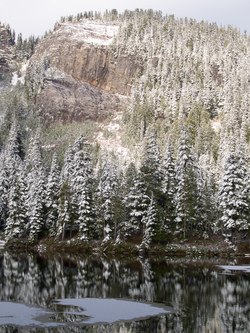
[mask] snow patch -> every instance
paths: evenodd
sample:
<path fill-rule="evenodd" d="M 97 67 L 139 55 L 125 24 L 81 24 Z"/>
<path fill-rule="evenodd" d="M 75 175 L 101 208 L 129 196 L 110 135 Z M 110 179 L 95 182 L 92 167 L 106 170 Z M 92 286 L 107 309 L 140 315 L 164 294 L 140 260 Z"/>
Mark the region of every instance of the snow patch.
<path fill-rule="evenodd" d="M 49 67 L 45 72 L 45 74 L 46 78 L 51 79 L 63 79 L 67 77 L 67 75 L 55 67 Z"/>
<path fill-rule="evenodd" d="M 15 86 L 19 81 L 20 83 L 23 84 L 25 83 L 25 78 L 26 72 L 28 65 L 28 61 L 27 63 L 23 63 L 19 72 L 18 74 L 18 71 L 16 71 L 14 72 L 12 78 L 11 84 Z"/>
<path fill-rule="evenodd" d="M 243 266 L 239 265 L 219 265 L 218 267 L 224 270 L 225 271 L 240 271 L 248 273 L 250 273 L 250 265 L 241 265 Z"/>
<path fill-rule="evenodd" d="M 84 309 L 77 314 L 85 316 L 84 324 L 111 323 L 121 321 L 127 321 L 164 314 L 170 313 L 172 309 L 166 307 L 161 304 L 148 303 L 144 303 L 125 300 L 119 299 L 110 299 L 92 298 L 72 299 L 59 299 L 55 300 L 56 304 L 63 306 L 72 306 Z"/>
<path fill-rule="evenodd" d="M 119 30 L 119 26 L 115 25 L 111 25 L 100 22 L 82 21 L 83 22 L 72 23 L 68 22 L 59 25 L 59 29 L 57 29 L 53 34 L 61 34 L 61 32 L 65 33 L 70 34 L 71 38 L 76 39 L 79 41 L 83 41 L 89 44 L 102 45 L 108 45 L 112 43 L 113 39 Z"/>
<path fill-rule="evenodd" d="M 217 133 L 221 130 L 221 123 L 220 118 L 216 118 L 216 119 L 211 120 L 211 124 L 214 131 Z"/>

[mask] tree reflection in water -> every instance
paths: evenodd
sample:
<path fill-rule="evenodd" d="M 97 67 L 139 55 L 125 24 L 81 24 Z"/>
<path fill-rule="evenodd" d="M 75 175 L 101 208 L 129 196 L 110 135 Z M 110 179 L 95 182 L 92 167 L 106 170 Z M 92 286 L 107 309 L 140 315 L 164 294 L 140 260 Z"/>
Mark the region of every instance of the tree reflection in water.
<path fill-rule="evenodd" d="M 31 254 L 25 255 L 15 255 L 5 252 L 0 257 L 0 301 L 17 302 L 53 310 L 53 303 L 54 299 L 71 298 L 104 298 L 127 299 L 139 301 L 158 302 L 174 308 L 174 313 L 160 315 L 143 320 L 84 326 L 62 327 L 50 329 L 39 328 L 39 332 L 161 332 L 200 332 L 204 333 L 217 332 L 250 332 L 249 314 L 250 308 L 249 300 L 250 280 L 250 273 L 240 271 L 230 275 L 224 273 L 215 265 L 220 264 L 227 264 L 226 260 L 210 260 L 206 261 L 182 259 L 171 259 L 155 260 L 143 259 L 132 261 L 123 261 L 115 259 L 83 257 L 74 255 L 49 257 Z M 4 325 L 0 327 L 0 332 L 38 332 L 36 328 L 29 328 L 13 327 Z M 228 262 L 232 264 L 243 264 L 236 262 Z"/>

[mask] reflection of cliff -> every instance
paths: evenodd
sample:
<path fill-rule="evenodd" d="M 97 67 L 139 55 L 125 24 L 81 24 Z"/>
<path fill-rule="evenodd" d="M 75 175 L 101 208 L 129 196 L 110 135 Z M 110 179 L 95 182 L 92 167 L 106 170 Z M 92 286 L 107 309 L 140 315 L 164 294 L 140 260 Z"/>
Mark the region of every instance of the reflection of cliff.
<path fill-rule="evenodd" d="M 109 45 L 112 41 L 113 37 L 118 31 L 118 26 L 94 22 L 83 22 L 79 23 L 68 23 L 59 25 L 56 30 L 41 41 L 30 61 L 29 71 L 31 80 L 36 81 L 36 74 L 41 68 L 42 59 L 46 62 L 46 66 L 61 73 L 61 77 L 50 76 L 48 81 L 45 80 L 41 91 L 37 94 L 35 108 L 40 114 L 47 125 L 51 122 L 60 122 L 65 123 L 75 121 L 82 121 L 89 119 L 100 121 L 106 118 L 108 114 L 112 114 L 122 107 L 119 95 L 126 96 L 130 94 L 131 85 L 134 81 L 137 72 L 142 70 L 142 62 L 140 58 L 135 55 L 114 57 Z"/>

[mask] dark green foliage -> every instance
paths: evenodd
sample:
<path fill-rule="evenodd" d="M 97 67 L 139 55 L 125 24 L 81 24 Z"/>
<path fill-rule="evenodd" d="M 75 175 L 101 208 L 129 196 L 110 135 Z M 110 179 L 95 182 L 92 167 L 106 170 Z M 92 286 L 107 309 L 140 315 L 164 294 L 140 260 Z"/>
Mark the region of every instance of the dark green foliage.
<path fill-rule="evenodd" d="M 59 202 L 58 215 L 59 213 L 57 224 L 57 237 L 63 240 L 65 237 L 67 231 L 69 234 L 70 238 L 72 238 L 72 232 L 73 234 L 75 224 L 74 224 L 77 219 L 77 207 L 75 201 L 74 203 L 73 193 L 70 188 L 68 181 L 69 180 L 65 180 L 62 185 L 60 189 L 59 196 Z"/>
<path fill-rule="evenodd" d="M 192 148 L 187 133 L 183 128 L 178 150 L 178 157 L 176 163 L 176 176 L 177 180 L 176 197 L 176 233 L 181 235 L 184 239 L 188 236 L 189 237 L 197 233 L 197 226 L 199 222 L 199 207 L 197 178 L 198 174 L 198 169 L 195 162 L 195 158 L 192 152 Z"/>
<path fill-rule="evenodd" d="M 51 165 L 50 172 L 48 176 L 48 180 L 46 186 L 46 200 L 45 204 L 46 208 L 46 227 L 49 231 L 51 236 L 55 236 L 56 234 L 56 226 L 58 218 L 59 199 L 60 181 L 60 170 L 58 164 L 57 158 L 57 154 L 55 153 L 54 153 Z"/>
<path fill-rule="evenodd" d="M 164 219 L 163 228 L 165 234 L 172 235 L 175 229 L 175 225 L 174 221 L 176 216 L 176 189 L 177 185 L 176 172 L 175 166 L 176 162 L 174 156 L 174 150 L 172 146 L 170 139 L 168 142 L 166 151 L 163 162 L 163 169 L 162 174 L 163 172 L 162 189 L 161 187 L 162 193 L 162 207 Z"/>
<path fill-rule="evenodd" d="M 16 57 L 17 57 L 21 60 L 27 60 L 34 54 L 35 48 L 39 42 L 40 41 L 39 37 L 35 38 L 34 36 L 30 36 L 28 39 L 24 39 L 22 38 L 22 34 L 20 33 L 17 38 L 17 41 L 15 47 L 15 51 Z"/>
<path fill-rule="evenodd" d="M 150 201 L 149 197 L 146 193 L 147 189 L 147 185 L 144 178 L 142 172 L 137 173 L 139 174 L 135 173 L 131 183 L 129 187 L 127 188 L 127 192 L 123 200 L 125 207 L 125 219 L 122 226 L 122 230 L 124 237 L 131 237 L 134 233 L 141 236 L 143 232 L 143 220 L 147 213 L 147 208 Z"/>
<path fill-rule="evenodd" d="M 158 198 L 157 192 L 161 189 L 162 176 L 163 178 L 161 167 L 161 160 L 160 151 L 157 143 L 156 136 L 154 130 L 149 129 L 146 136 L 144 141 L 144 145 L 141 159 L 142 161 L 140 169 L 141 174 L 144 182 L 146 186 L 146 195 L 151 196 L 152 191 L 155 195 L 157 201 Z"/>
<path fill-rule="evenodd" d="M 51 162 L 54 151 L 56 151 L 58 158 L 58 162 L 61 167 L 64 163 L 63 161 L 65 153 L 69 145 L 75 141 L 80 134 L 89 140 L 98 129 L 98 126 L 94 123 L 90 121 L 87 121 L 83 123 L 77 123 L 69 124 L 62 126 L 61 124 L 57 124 L 53 125 L 49 128 L 42 128 L 42 135 L 41 139 L 44 147 L 44 161 L 46 164 Z M 90 149 L 97 148 L 91 146 Z"/>
<path fill-rule="evenodd" d="M 125 112 L 123 116 L 123 120 L 125 124 L 125 138 L 129 145 L 133 145 L 143 140 L 144 137 L 147 129 L 152 122 L 152 121 L 154 117 L 153 107 L 148 104 L 143 104 L 135 103 L 132 112 Z"/>

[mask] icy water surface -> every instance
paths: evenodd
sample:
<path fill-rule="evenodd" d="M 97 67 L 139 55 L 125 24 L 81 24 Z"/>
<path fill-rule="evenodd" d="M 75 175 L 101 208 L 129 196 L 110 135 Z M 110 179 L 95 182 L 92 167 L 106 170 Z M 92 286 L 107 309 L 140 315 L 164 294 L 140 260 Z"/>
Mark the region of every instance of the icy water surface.
<path fill-rule="evenodd" d="M 43 308 L 28 306 L 23 304 L 12 302 L 0 302 L 0 325 L 13 325 L 26 327 L 28 326 L 45 327 L 68 326 L 67 323 L 69 322 L 80 325 L 103 323 L 114 323 L 120 321 L 131 321 L 137 319 L 143 320 L 143 318 L 155 316 L 162 314 L 170 313 L 172 311 L 161 305 L 161 306 L 132 301 L 112 299 L 86 298 L 77 299 L 73 298 L 71 299 L 61 299 L 55 300 L 54 304 L 55 308 L 62 307 L 54 311 L 44 310 Z"/>
<path fill-rule="evenodd" d="M 0 252 L 0 332 L 42 332 L 46 333 L 67 332 L 167 332 L 197 332 L 201 333 L 222 332 L 250 332 L 250 259 L 213 259 L 207 260 L 199 258 L 164 258 L 156 260 L 142 259 L 126 261 L 115 259 L 75 256 L 75 255 L 47 257 L 43 255 L 37 256 L 33 254 L 16 255 L 6 252 Z"/>

